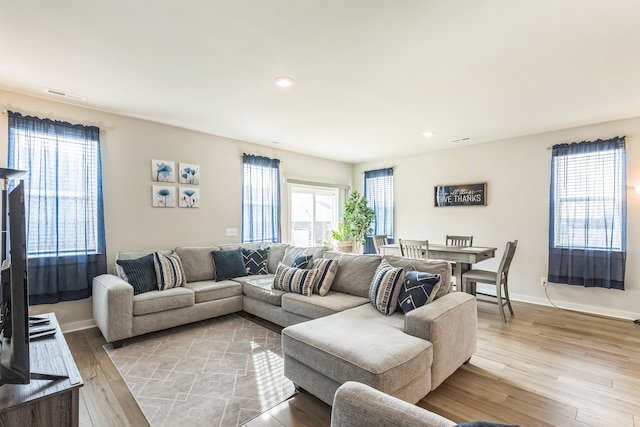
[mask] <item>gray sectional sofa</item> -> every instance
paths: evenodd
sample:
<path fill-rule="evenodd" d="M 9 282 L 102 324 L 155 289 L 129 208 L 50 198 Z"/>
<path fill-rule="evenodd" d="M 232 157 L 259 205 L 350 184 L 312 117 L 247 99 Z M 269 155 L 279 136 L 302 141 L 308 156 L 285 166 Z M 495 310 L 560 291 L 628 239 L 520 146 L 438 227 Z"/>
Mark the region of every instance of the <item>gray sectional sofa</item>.
<path fill-rule="evenodd" d="M 211 251 L 237 250 L 241 245 L 224 245 L 200 247 L 178 247 L 173 251 L 156 251 L 166 256 L 174 252 L 179 258 L 186 282 L 183 286 L 133 295 L 133 287 L 123 279 L 116 263 L 116 273 L 97 276 L 93 282 L 93 306 L 94 320 L 107 341 L 117 343 L 130 337 L 240 311 L 244 311 L 284 327 L 282 333 L 285 375 L 297 385 L 331 405 L 337 388 L 346 381 L 359 381 L 410 403 L 415 403 L 440 384 L 472 356 L 476 348 L 477 313 L 475 299 L 466 293 L 450 292 L 451 268 L 447 261 L 417 260 L 391 256 L 383 257 L 391 266 L 439 274 L 441 278 L 438 296 L 433 302 L 404 314 L 400 309 L 390 315 L 382 314 L 369 300 L 369 289 L 374 275 L 383 258 L 377 255 L 356 255 L 333 252 L 324 247 L 300 248 L 284 244 L 270 244 L 267 257 L 267 274 L 233 277 L 228 280 L 216 281 L 216 269 Z M 313 259 L 334 259 L 338 266 L 329 292 L 323 296 L 315 293 L 309 296 L 272 288 L 273 277 L 280 262 L 288 266 L 301 253 L 311 255 Z M 155 251 L 118 253 L 118 260 L 137 259 Z M 242 244 L 245 249 L 257 249 L 262 245 Z"/>

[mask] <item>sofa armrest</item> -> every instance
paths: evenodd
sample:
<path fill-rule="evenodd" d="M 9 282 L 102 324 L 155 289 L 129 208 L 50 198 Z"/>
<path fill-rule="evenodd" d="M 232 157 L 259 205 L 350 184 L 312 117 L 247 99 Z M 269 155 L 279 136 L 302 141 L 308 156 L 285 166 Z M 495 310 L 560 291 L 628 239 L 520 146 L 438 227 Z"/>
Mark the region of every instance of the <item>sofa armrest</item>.
<path fill-rule="evenodd" d="M 364 384 L 350 381 L 339 387 L 334 397 L 331 419 L 331 427 L 359 427 L 382 426 L 395 427 L 399 426 L 414 427 L 450 427 L 456 425 L 453 422 L 418 406 L 410 404 Z"/>
<path fill-rule="evenodd" d="M 128 283 L 115 275 L 109 274 L 104 274 L 93 278 L 93 314 L 94 320 L 108 343 L 128 338 L 132 336 L 133 305 L 133 287 Z"/>
<path fill-rule="evenodd" d="M 405 315 L 405 333 L 430 341 L 433 346 L 432 391 L 475 353 L 477 344 L 477 315 L 476 300 L 474 296 L 463 292 L 452 292 L 441 297 L 426 305 L 413 310 Z"/>

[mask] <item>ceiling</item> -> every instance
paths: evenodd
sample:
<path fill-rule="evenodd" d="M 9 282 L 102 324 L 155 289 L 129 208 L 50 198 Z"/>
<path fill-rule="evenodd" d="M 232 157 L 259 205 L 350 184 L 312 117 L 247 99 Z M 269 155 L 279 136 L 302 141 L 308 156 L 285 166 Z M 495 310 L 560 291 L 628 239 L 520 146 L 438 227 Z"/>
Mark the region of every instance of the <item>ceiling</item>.
<path fill-rule="evenodd" d="M 303 153 L 353 163 L 549 131 L 640 115 L 640 1 L 634 0 L 251 0 L 35 0 L 18 2 L 0 1 L 0 88 L 115 113 Z M 84 97 L 84 102 L 45 93 L 45 87 Z M 285 90 L 274 85 L 274 77 L 290 76 L 296 83 Z M 435 132 L 429 139 L 421 135 L 428 130 Z"/>

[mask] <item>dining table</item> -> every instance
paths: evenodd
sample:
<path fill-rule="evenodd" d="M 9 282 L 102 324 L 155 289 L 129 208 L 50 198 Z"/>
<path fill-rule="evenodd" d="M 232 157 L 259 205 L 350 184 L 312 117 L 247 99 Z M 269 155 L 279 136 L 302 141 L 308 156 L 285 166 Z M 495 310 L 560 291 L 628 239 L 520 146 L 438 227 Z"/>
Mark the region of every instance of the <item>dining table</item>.
<path fill-rule="evenodd" d="M 472 265 L 485 260 L 494 258 L 497 248 L 491 247 L 467 246 L 457 246 L 442 244 L 433 244 L 429 243 L 428 250 L 428 258 L 445 260 L 454 263 L 454 275 L 456 278 L 456 289 L 463 292 L 462 279 L 462 275 L 466 272 L 470 270 Z M 399 244 L 393 243 L 380 246 L 380 250 L 383 255 L 401 255 Z"/>

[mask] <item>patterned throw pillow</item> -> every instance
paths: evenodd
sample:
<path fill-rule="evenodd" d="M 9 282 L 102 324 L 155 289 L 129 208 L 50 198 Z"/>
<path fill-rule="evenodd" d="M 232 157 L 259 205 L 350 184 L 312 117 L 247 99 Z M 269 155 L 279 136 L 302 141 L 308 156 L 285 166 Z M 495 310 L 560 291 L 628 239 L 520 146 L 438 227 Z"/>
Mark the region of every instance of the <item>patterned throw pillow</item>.
<path fill-rule="evenodd" d="M 243 248 L 242 253 L 247 274 L 250 275 L 264 275 L 268 274 L 267 267 L 268 252 L 268 248 L 264 249 L 247 249 Z"/>
<path fill-rule="evenodd" d="M 216 250 L 212 251 L 213 261 L 215 266 L 216 276 L 216 282 L 238 277 L 247 276 L 247 273 L 241 249 L 236 249 L 234 250 Z"/>
<path fill-rule="evenodd" d="M 319 271 L 314 281 L 313 289 L 313 293 L 317 293 L 321 296 L 325 296 L 327 294 L 336 275 L 338 267 L 338 260 L 334 259 L 315 259 L 312 265 L 312 269 Z"/>
<path fill-rule="evenodd" d="M 307 269 L 301 269 L 287 266 L 280 262 L 276 270 L 272 287 L 287 292 L 297 293 L 306 296 L 311 296 L 313 284 L 319 270 Z"/>
<path fill-rule="evenodd" d="M 117 260 L 116 263 L 122 267 L 127 278 L 128 283 L 132 285 L 135 295 L 154 290 L 157 290 L 157 283 L 154 265 L 154 254 L 150 254 L 140 258 L 125 260 Z"/>
<path fill-rule="evenodd" d="M 403 284 L 400 291 L 398 302 L 401 309 L 405 314 L 414 309 L 427 304 L 433 301 L 440 287 L 440 275 L 410 270 L 405 275 Z"/>
<path fill-rule="evenodd" d="M 302 254 L 298 254 L 294 259 L 290 267 L 305 269 L 309 268 L 309 264 L 312 260 L 313 259 L 313 255 Z"/>
<path fill-rule="evenodd" d="M 390 315 L 394 313 L 398 304 L 398 297 L 401 284 L 403 279 L 404 269 L 400 267 L 396 268 L 391 266 L 384 258 L 377 268 L 369 289 L 369 300 L 379 311 L 386 315 Z"/>
<path fill-rule="evenodd" d="M 185 285 L 185 278 L 180 258 L 175 252 L 167 256 L 166 256 L 156 252 L 153 254 L 154 258 L 154 266 L 158 290 L 164 290 Z"/>

